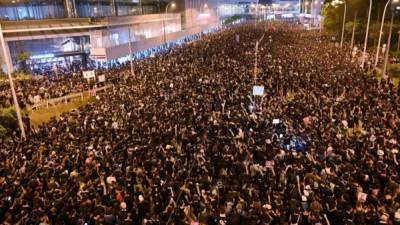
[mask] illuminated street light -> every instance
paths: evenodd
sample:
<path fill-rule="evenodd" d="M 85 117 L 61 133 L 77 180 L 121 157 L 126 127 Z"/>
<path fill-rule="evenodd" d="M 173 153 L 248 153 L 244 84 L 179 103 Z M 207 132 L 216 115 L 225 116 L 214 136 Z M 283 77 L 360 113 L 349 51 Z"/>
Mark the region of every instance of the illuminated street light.
<path fill-rule="evenodd" d="M 391 39 L 393 27 L 394 18 L 397 10 L 397 6 L 393 8 L 392 7 L 392 12 L 390 25 L 388 38 L 387 42 L 387 46 L 384 58 L 384 65 L 382 75 L 385 76 L 387 70 L 388 60 L 390 49 L 391 43 Z M 397 3 L 400 1 L 396 1 L 394 0 L 393 3 Z"/>
<path fill-rule="evenodd" d="M 305 13 L 306 15 L 308 11 L 308 7 L 310 3 L 307 1 L 304 3 L 305 7 Z"/>
<path fill-rule="evenodd" d="M 382 35 L 383 35 L 383 28 L 386 12 L 388 7 L 390 3 L 390 2 L 397 3 L 400 1 L 398 0 L 388 0 L 385 6 L 382 19 L 381 24 L 379 35 L 377 49 L 375 59 L 374 65 L 374 69 L 376 69 L 378 61 L 380 48 Z"/>
<path fill-rule="evenodd" d="M 343 45 L 344 35 L 345 24 L 347 11 L 347 5 L 345 0 L 342 1 L 336 0 L 332 2 L 332 4 L 335 8 L 338 5 L 344 4 L 344 11 L 343 20 L 342 29 L 341 38 L 340 47 L 342 48 Z"/>
<path fill-rule="evenodd" d="M 164 36 L 163 34 L 164 38 L 164 44 L 166 44 L 166 38 L 165 23 L 167 19 L 168 9 L 169 5 L 170 6 L 173 8 L 177 7 L 176 6 L 175 2 L 171 2 L 167 4 L 165 12 L 165 20 L 163 22 L 163 30 Z"/>
<path fill-rule="evenodd" d="M 368 18 L 366 32 L 364 43 L 364 47 L 362 57 L 362 62 L 361 67 L 364 68 L 365 63 L 366 53 L 368 38 L 370 22 L 372 7 L 372 0 L 370 0 L 368 16 Z"/>
<path fill-rule="evenodd" d="M 206 9 L 204 10 L 208 9 L 208 4 L 206 3 L 202 6 L 204 7 L 200 7 L 200 14 L 201 16 L 204 12 L 203 9 Z"/>

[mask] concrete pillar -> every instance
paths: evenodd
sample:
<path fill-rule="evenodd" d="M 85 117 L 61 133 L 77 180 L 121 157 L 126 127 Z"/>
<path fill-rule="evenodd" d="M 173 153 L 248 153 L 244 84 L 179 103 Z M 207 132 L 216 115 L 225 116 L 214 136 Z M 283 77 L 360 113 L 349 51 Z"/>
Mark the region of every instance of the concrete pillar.
<path fill-rule="evenodd" d="M 75 4 L 75 0 L 64 0 L 64 9 L 66 13 L 67 18 L 72 18 L 77 17 L 76 7 Z"/>
<path fill-rule="evenodd" d="M 115 0 L 111 0 L 111 4 L 112 16 L 118 16 L 118 12 L 117 7 Z"/>
<path fill-rule="evenodd" d="M 10 68 L 8 68 L 11 72 L 11 73 L 14 72 L 14 68 L 12 64 L 12 61 L 10 52 L 9 47 L 7 42 L 5 42 L 6 55 L 4 57 L 3 51 L 0 51 L 0 67 L 3 72 L 7 72 L 7 65 L 8 66 L 6 62 L 10 62 Z"/>

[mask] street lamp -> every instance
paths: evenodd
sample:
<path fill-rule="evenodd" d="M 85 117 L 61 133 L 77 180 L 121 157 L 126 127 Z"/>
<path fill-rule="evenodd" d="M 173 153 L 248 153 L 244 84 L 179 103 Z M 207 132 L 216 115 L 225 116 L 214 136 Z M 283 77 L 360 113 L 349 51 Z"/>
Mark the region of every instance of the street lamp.
<path fill-rule="evenodd" d="M 309 2 L 307 0 L 305 3 L 305 14 L 307 14 Z"/>
<path fill-rule="evenodd" d="M 319 1 L 315 1 L 314 3 L 314 0 L 313 1 L 311 11 L 312 16 L 313 20 L 313 27 L 315 27 L 315 20 L 317 15 L 316 14 L 316 10 L 315 6 L 319 4 Z M 314 8 L 314 12 L 313 14 L 313 10 Z"/>
<path fill-rule="evenodd" d="M 259 14 L 259 0 L 257 0 L 256 9 L 256 21 L 255 25 L 256 25 L 258 20 Z"/>
<path fill-rule="evenodd" d="M 263 15 L 262 20 L 265 20 L 266 18 L 266 12 L 267 6 L 263 5 L 261 7 Z"/>
<path fill-rule="evenodd" d="M 272 10 L 272 14 L 274 15 L 273 19 L 275 20 L 276 16 L 276 9 L 278 9 L 279 5 L 274 3 L 271 5 Z"/>
<path fill-rule="evenodd" d="M 208 4 L 206 3 L 202 6 L 200 6 L 200 15 L 201 15 L 205 12 L 201 10 L 203 9 L 206 10 L 208 9 Z M 202 19 L 199 23 L 201 29 L 200 34 L 200 39 L 202 39 L 202 35 L 204 22 Z"/>
<path fill-rule="evenodd" d="M 396 5 L 394 8 L 392 5 L 392 11 L 390 27 L 388 38 L 387 44 L 387 48 L 385 53 L 384 66 L 383 70 L 382 75 L 385 76 L 387 68 L 389 52 L 390 52 L 391 39 L 393 26 L 393 23 L 397 8 Z M 394 3 L 398 3 L 398 1 L 394 1 Z"/>
<path fill-rule="evenodd" d="M 364 45 L 363 53 L 362 58 L 362 62 L 361 67 L 364 68 L 366 55 L 366 52 L 368 40 L 369 28 L 371 15 L 372 7 L 372 0 L 370 0 L 370 4 L 369 9 L 367 25 L 365 38 Z"/>
<path fill-rule="evenodd" d="M 374 69 L 376 69 L 378 61 L 380 48 L 383 31 L 383 27 L 386 13 L 388 7 L 391 2 L 396 3 L 400 2 L 398 1 L 400 0 L 388 0 L 385 6 L 382 18 L 380 30 L 379 34 L 378 43 L 375 59 L 374 65 Z"/>
<path fill-rule="evenodd" d="M 133 54 L 132 51 L 131 35 L 131 31 L 129 26 L 128 28 L 128 33 L 129 43 L 128 41 L 129 52 L 130 66 L 131 76 L 133 77 L 135 76 L 133 63 L 132 54 Z"/>
<path fill-rule="evenodd" d="M 165 19 L 163 21 L 163 30 L 164 36 L 163 34 L 164 38 L 164 44 L 166 44 L 166 32 L 165 23 L 167 19 L 168 9 L 169 5 L 170 6 L 173 8 L 177 7 L 176 6 L 175 2 L 171 2 L 167 4 L 165 12 Z"/>
<path fill-rule="evenodd" d="M 200 8 L 200 13 L 201 15 L 204 11 L 201 10 L 204 9 L 208 9 L 208 4 L 206 3 L 201 7 Z"/>
<path fill-rule="evenodd" d="M 342 27 L 341 40 L 340 47 L 342 48 L 343 45 L 344 35 L 345 24 L 347 11 L 347 5 L 345 0 L 342 1 L 336 0 L 333 2 L 332 3 L 334 6 L 338 4 L 344 4 L 344 9 L 343 22 Z"/>
<path fill-rule="evenodd" d="M 354 41 L 355 34 L 356 22 L 358 11 L 356 10 L 354 15 L 354 19 L 352 32 L 351 45 L 351 49 L 350 47 L 351 52 L 353 51 Z"/>

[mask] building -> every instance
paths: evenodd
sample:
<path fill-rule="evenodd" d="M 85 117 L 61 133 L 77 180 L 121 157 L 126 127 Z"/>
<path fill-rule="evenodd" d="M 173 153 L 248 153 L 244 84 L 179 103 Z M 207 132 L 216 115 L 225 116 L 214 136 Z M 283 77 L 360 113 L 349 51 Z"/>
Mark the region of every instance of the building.
<path fill-rule="evenodd" d="M 320 28 L 322 19 L 323 19 L 321 15 L 321 11 L 324 4 L 324 0 L 299 0 L 300 10 L 300 15 L 299 17 L 301 22 L 307 27 L 311 29 Z"/>
<path fill-rule="evenodd" d="M 41 67 L 70 66 L 76 62 L 83 65 L 90 61 L 94 61 L 100 64 L 116 61 L 122 58 L 126 58 L 129 54 L 138 52 L 219 26 L 219 18 L 217 12 L 217 0 L 180 0 L 172 2 L 160 0 L 49 0 L 13 0 L 9 1 L 0 1 L 0 35 L 4 35 L 6 54 L 0 53 L 2 69 L 6 69 L 6 61 L 11 62 L 12 70 L 18 69 L 21 60 L 31 70 Z M 22 55 L 28 56 L 25 61 L 20 59 Z"/>
<path fill-rule="evenodd" d="M 253 16 L 253 18 L 258 14 L 259 19 L 283 19 L 281 18 L 289 15 L 294 18 L 298 16 L 300 12 L 299 0 L 220 0 L 220 4 L 218 10 L 219 14 L 222 19 L 237 15 Z"/>

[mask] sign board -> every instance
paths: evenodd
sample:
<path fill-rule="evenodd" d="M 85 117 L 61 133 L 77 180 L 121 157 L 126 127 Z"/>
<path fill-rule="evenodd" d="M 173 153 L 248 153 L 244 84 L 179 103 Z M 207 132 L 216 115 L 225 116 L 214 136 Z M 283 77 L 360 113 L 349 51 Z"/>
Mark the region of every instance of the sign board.
<path fill-rule="evenodd" d="M 108 58 L 107 57 L 107 53 L 106 48 L 103 48 L 99 47 L 97 48 L 91 48 L 90 51 L 90 55 L 89 57 L 93 60 L 97 62 L 107 62 Z M 94 38 L 93 43 L 98 43 L 94 41 L 99 39 L 95 39 Z M 91 38 L 92 40 L 92 37 Z"/>
<path fill-rule="evenodd" d="M 105 75 L 101 75 L 97 77 L 98 79 L 99 84 L 100 83 L 105 82 Z"/>
<path fill-rule="evenodd" d="M 280 119 L 273 119 L 272 124 L 276 125 L 277 124 L 281 123 Z"/>
<path fill-rule="evenodd" d="M 94 78 L 95 76 L 95 71 L 93 70 L 89 71 L 83 71 L 83 77 L 86 79 Z"/>
<path fill-rule="evenodd" d="M 259 86 L 255 85 L 254 87 L 253 85 L 253 95 L 256 96 L 263 96 L 264 94 L 264 86 Z"/>

